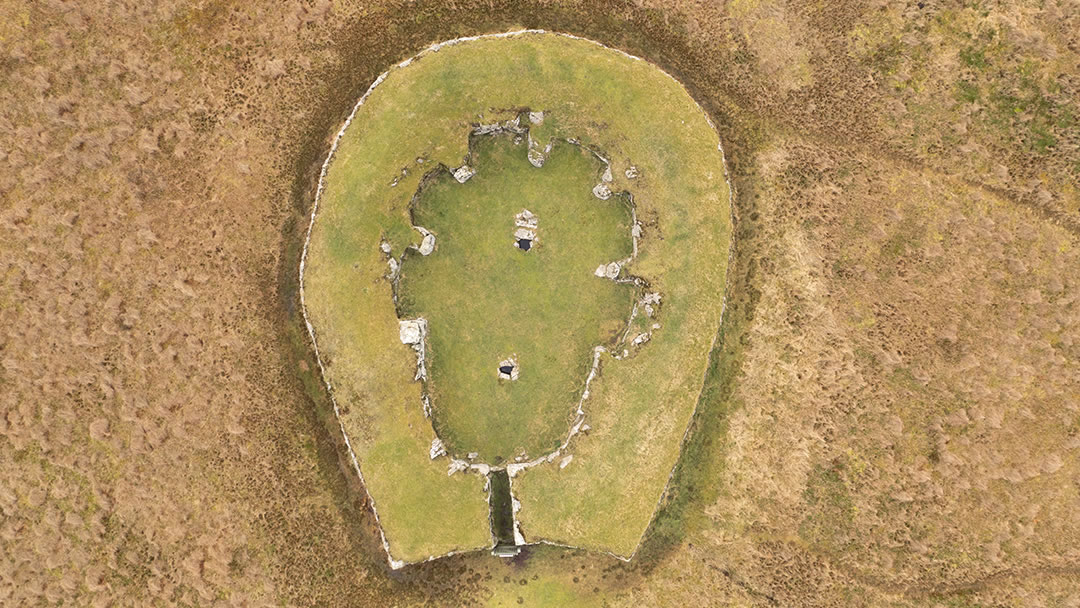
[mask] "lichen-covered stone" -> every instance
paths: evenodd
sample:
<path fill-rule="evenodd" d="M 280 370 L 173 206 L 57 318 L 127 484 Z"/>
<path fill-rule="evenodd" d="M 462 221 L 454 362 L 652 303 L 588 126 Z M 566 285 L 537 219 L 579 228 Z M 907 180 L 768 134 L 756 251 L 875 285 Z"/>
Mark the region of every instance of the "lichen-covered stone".
<path fill-rule="evenodd" d="M 430 255 L 434 250 L 436 242 L 436 237 L 432 234 L 427 234 L 423 239 L 418 249 L 421 254 L 425 256 Z"/>
<path fill-rule="evenodd" d="M 424 319 L 416 319 L 414 320 L 401 320 L 399 323 L 399 336 L 402 343 L 408 345 L 416 345 L 421 343 L 426 332 L 426 323 Z"/>
<path fill-rule="evenodd" d="M 440 438 L 436 437 L 432 442 L 429 451 L 429 457 L 433 460 L 447 453 L 443 442 Z"/>
<path fill-rule="evenodd" d="M 452 170 L 452 174 L 456 181 L 460 183 L 464 183 L 477 173 L 473 168 L 467 165 L 464 165 Z"/>
<path fill-rule="evenodd" d="M 605 266 L 604 273 L 604 277 L 611 279 L 616 279 L 619 275 L 621 268 L 620 264 L 617 262 L 611 262 Z"/>

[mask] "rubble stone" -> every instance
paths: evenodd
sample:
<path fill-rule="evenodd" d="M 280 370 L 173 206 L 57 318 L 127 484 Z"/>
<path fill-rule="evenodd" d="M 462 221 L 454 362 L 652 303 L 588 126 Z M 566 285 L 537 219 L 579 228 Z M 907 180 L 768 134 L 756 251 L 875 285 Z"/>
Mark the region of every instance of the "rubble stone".
<path fill-rule="evenodd" d="M 425 323 L 423 319 L 417 319 L 415 320 L 401 320 L 399 323 L 399 336 L 402 343 L 408 345 L 416 345 L 422 342 L 425 332 Z"/>
<path fill-rule="evenodd" d="M 460 183 L 464 183 L 477 173 L 473 168 L 467 165 L 462 165 L 462 166 L 452 170 L 453 177 Z"/>

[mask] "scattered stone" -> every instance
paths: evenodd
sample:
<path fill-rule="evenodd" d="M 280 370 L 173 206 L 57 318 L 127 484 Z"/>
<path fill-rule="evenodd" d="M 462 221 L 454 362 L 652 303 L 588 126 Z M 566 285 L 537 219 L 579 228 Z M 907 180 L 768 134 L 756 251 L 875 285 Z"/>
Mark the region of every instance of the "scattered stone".
<path fill-rule="evenodd" d="M 426 331 L 426 320 L 422 319 L 414 320 L 401 320 L 399 323 L 399 336 L 402 343 L 408 345 L 416 345 L 421 344 Z"/>
<path fill-rule="evenodd" d="M 632 340 L 632 345 L 639 345 L 649 341 L 650 337 L 649 333 L 641 333 Z"/>
<path fill-rule="evenodd" d="M 538 217 L 527 209 L 523 209 L 521 212 L 515 215 L 515 225 L 521 227 L 530 228 L 534 229 L 538 227 Z"/>
<path fill-rule="evenodd" d="M 533 166 L 538 168 L 542 167 L 546 159 L 546 158 L 542 152 L 535 148 L 530 148 L 527 153 L 527 157 L 529 161 Z"/>
<path fill-rule="evenodd" d="M 497 122 L 493 124 L 482 124 L 474 127 L 472 133 L 475 135 L 488 135 L 503 131 L 503 126 Z"/>
<path fill-rule="evenodd" d="M 527 154 L 529 162 L 534 166 L 538 168 L 542 167 L 548 154 L 550 153 L 552 144 L 550 143 L 541 150 L 539 143 L 532 139 L 531 134 L 530 133 L 528 141 L 528 152 Z"/>
<path fill-rule="evenodd" d="M 621 268 L 620 264 L 617 262 L 611 262 L 605 266 L 604 271 L 604 277 L 615 280 L 619 275 Z"/>
<path fill-rule="evenodd" d="M 467 458 L 470 460 L 474 460 L 475 459 L 479 456 L 479 452 L 471 452 L 467 454 Z"/>
<path fill-rule="evenodd" d="M 435 235 L 423 227 L 421 226 L 413 226 L 413 228 L 420 232 L 423 237 L 421 243 L 417 248 L 420 253 L 425 256 L 429 255 L 434 251 L 435 245 Z"/>
<path fill-rule="evenodd" d="M 435 236 L 432 234 L 428 234 L 423 237 L 419 250 L 420 254 L 425 256 L 430 255 L 434 251 L 435 245 Z"/>
<path fill-rule="evenodd" d="M 648 317 L 653 317 L 655 313 L 655 307 L 659 305 L 661 301 L 661 294 L 654 292 L 652 293 L 648 293 L 643 296 L 641 300 L 645 312 Z"/>
<path fill-rule="evenodd" d="M 399 174 L 394 178 L 390 184 L 390 187 L 396 187 L 401 180 L 408 176 L 408 167 L 404 167 Z"/>
<path fill-rule="evenodd" d="M 563 457 L 559 464 L 559 469 L 562 470 L 571 463 L 573 459 L 573 455 L 568 455 Z"/>
<path fill-rule="evenodd" d="M 467 164 L 452 170 L 453 177 L 460 183 L 465 183 L 477 172 Z"/>
<path fill-rule="evenodd" d="M 632 165 L 625 170 L 625 174 L 628 179 L 633 179 L 637 178 L 640 174 L 639 170 L 636 166 Z"/>
<path fill-rule="evenodd" d="M 450 463 L 448 467 L 448 476 L 451 476 L 456 473 L 465 471 L 469 468 L 469 464 L 466 461 L 457 459 L 451 459 Z"/>
<path fill-rule="evenodd" d="M 441 456 L 446 454 L 446 450 L 444 444 L 440 438 L 436 437 L 432 442 L 429 451 L 429 456 L 431 460 L 433 460 Z"/>
<path fill-rule="evenodd" d="M 517 227 L 514 233 L 514 246 L 524 251 L 529 251 L 532 247 L 537 238 L 538 223 L 539 219 L 537 216 L 527 209 L 523 209 L 521 212 L 515 215 L 515 226 Z"/>
<path fill-rule="evenodd" d="M 391 254 L 392 249 L 390 244 L 386 241 L 382 241 L 380 244 L 380 248 L 382 252 L 388 255 Z"/>
<path fill-rule="evenodd" d="M 520 126 L 520 118 L 517 116 L 501 123 L 485 124 L 478 124 L 473 127 L 472 132 L 475 135 L 488 135 L 503 132 L 509 132 L 518 134 L 523 133 L 527 130 Z M 482 114 L 478 118 L 483 119 Z"/>
<path fill-rule="evenodd" d="M 544 112 L 542 111 L 534 112 L 530 111 L 528 115 L 529 120 L 532 124 L 537 125 L 543 124 L 544 116 Z"/>
<path fill-rule="evenodd" d="M 607 200 L 611 198 L 612 192 L 608 185 L 603 183 L 599 183 L 592 189 L 592 193 L 600 200 Z"/>
<path fill-rule="evenodd" d="M 588 432 L 591 428 L 591 426 L 587 424 L 583 424 L 580 428 L 580 432 L 584 433 Z"/>

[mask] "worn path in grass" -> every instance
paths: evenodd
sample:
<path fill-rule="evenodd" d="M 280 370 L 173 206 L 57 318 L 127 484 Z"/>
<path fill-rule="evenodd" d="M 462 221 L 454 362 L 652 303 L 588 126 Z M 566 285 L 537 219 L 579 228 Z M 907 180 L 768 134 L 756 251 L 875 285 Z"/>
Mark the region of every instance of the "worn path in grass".
<path fill-rule="evenodd" d="M 631 256 L 631 212 L 625 196 L 601 201 L 591 194 L 604 165 L 586 150 L 568 143 L 556 144 L 543 168 L 535 168 L 527 159 L 527 146 L 506 135 L 474 137 L 471 158 L 478 173 L 461 185 L 446 171 L 425 185 L 413 208 L 413 221 L 437 235 L 437 248 L 429 257 L 410 253 L 403 262 L 398 292 L 399 310 L 407 318 L 423 317 L 428 320 L 428 367 L 434 426 L 450 452 L 462 458 L 475 451 L 483 461 L 498 465 L 523 453 L 534 458 L 556 449 L 567 435 L 592 362 L 593 346 L 614 343 L 626 324 L 638 288 L 595 276 L 595 267 Z M 538 217 L 538 241 L 528 252 L 514 246 L 515 215 L 526 208 Z M 497 364 L 508 356 L 515 356 L 521 373 L 515 381 L 498 379 Z"/>
<path fill-rule="evenodd" d="M 523 506 L 519 514 L 528 541 L 545 539 L 630 555 L 649 521 L 679 453 L 680 442 L 701 389 L 708 353 L 719 324 L 730 234 L 729 199 L 717 135 L 684 88 L 654 67 L 587 42 L 553 35 L 523 34 L 515 37 L 464 42 L 430 53 L 391 73 L 358 110 L 332 161 L 311 237 L 305 288 L 307 309 L 342 416 L 394 557 L 407 561 L 490 544 L 483 478 L 466 475 L 446 476 L 447 459 L 427 459 L 434 431 L 420 409 L 420 384 L 413 381 L 414 354 L 397 340 L 397 320 L 379 242 L 388 239 L 396 256 L 418 236 L 409 225 L 408 204 L 429 161 L 456 167 L 465 155 L 470 124 L 510 119 L 508 109 L 526 107 L 546 112 L 533 138 L 575 137 L 610 154 L 616 190 L 632 189 L 643 229 L 639 256 L 628 270 L 665 295 L 653 340 L 627 361 L 604 360 L 594 393 L 585 405 L 590 431 L 572 441 L 573 462 L 561 471 L 555 463 L 518 474 L 512 485 Z M 624 173 L 631 163 L 640 170 L 632 182 Z"/>

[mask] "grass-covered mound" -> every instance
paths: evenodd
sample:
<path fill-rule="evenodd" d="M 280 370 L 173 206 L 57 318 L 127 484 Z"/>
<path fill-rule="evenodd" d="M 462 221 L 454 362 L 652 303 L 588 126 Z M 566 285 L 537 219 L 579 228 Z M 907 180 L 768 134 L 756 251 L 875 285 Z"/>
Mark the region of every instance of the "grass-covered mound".
<path fill-rule="evenodd" d="M 344 426 L 373 498 L 393 558 L 411 562 L 451 551 L 491 546 L 483 477 L 470 474 L 447 475 L 447 457 L 429 458 L 434 431 L 421 406 L 421 383 L 415 381 L 416 356 L 401 343 L 383 241 L 389 243 L 393 257 L 419 242 L 420 234 L 411 227 L 410 204 L 422 178 L 437 162 L 454 168 L 463 162 L 472 125 L 510 119 L 523 108 L 544 111 L 545 119 L 529 133 L 538 142 L 571 137 L 610 156 L 614 190 L 632 190 L 642 230 L 637 259 L 624 271 L 639 277 L 664 298 L 649 341 L 620 362 L 605 354 L 585 405 L 588 432 L 575 436 L 565 453 L 575 458 L 562 468 L 563 459 L 518 472 L 512 481 L 521 529 L 529 541 L 549 540 L 630 555 L 634 551 L 664 489 L 700 391 L 710 349 L 720 321 L 730 235 L 729 198 L 717 136 L 698 107 L 679 84 L 653 66 L 588 42 L 555 35 L 524 34 L 506 38 L 486 38 L 442 47 L 392 71 L 357 110 L 336 151 L 314 217 L 304 277 L 305 305 Z M 492 238 L 509 239 L 500 228 Z M 571 343 L 596 338 L 575 336 Z M 596 278 L 597 288 L 612 287 Z"/>

